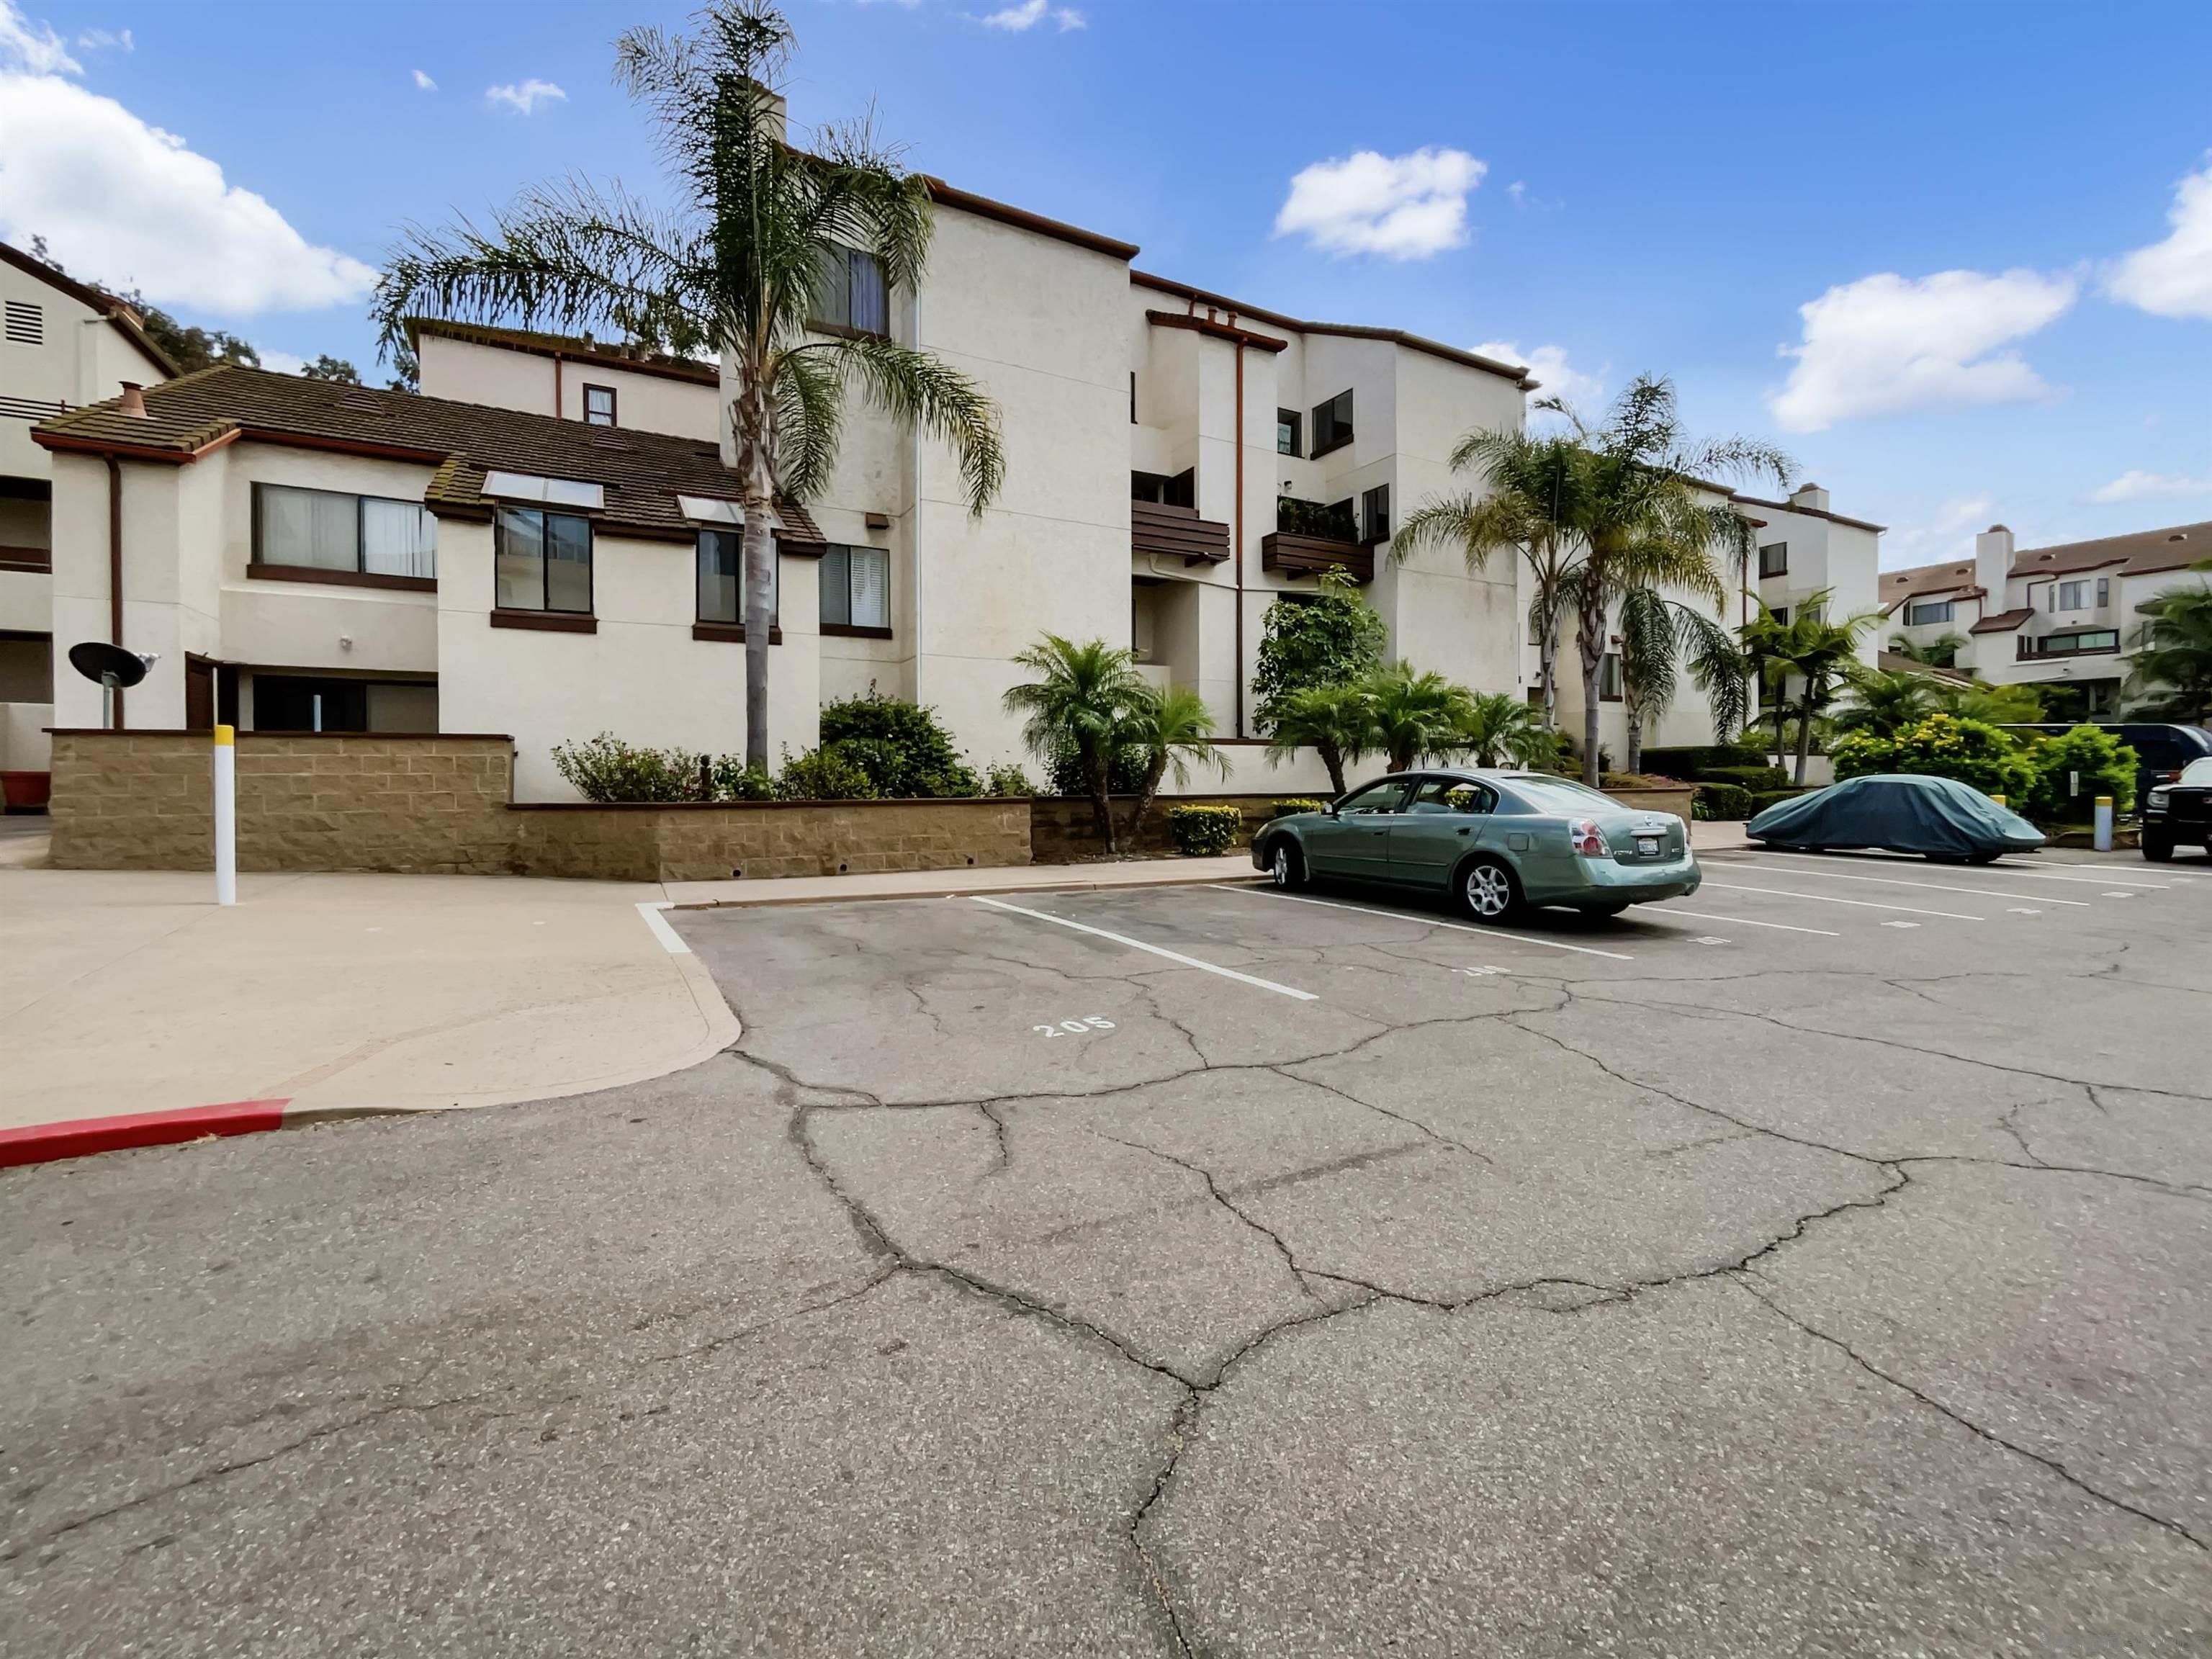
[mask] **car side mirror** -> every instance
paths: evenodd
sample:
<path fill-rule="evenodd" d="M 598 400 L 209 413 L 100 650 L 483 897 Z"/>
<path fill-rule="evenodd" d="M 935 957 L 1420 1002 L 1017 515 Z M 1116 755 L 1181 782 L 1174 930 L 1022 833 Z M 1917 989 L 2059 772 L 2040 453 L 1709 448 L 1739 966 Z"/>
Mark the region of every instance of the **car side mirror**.
<path fill-rule="evenodd" d="M 1330 801 L 1324 809 L 1327 816 L 1332 818 L 1335 818 L 1340 816 L 1340 804 L 1335 801 Z"/>

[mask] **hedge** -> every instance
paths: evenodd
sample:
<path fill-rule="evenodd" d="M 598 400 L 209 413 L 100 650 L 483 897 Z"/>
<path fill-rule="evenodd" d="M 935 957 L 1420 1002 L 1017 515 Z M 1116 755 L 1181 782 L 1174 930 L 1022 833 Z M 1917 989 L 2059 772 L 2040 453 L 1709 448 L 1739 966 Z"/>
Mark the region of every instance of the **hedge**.
<path fill-rule="evenodd" d="M 1186 856 L 1211 856 L 1221 854 L 1231 846 L 1243 822 L 1241 810 L 1234 805 L 1188 805 L 1171 807 L 1167 815 L 1170 839 L 1178 853 Z"/>
<path fill-rule="evenodd" d="M 1747 792 L 1771 791 L 1791 787 L 1790 776 L 1782 768 L 1769 766 L 1732 766 L 1711 767 L 1699 775 L 1698 781 L 1735 786 Z"/>
<path fill-rule="evenodd" d="M 1793 788 L 1750 793 L 1748 796 L 1748 817 L 1753 817 L 1771 806 L 1814 792 L 1809 789 Z"/>
<path fill-rule="evenodd" d="M 1325 811 L 1326 803 L 1321 800 L 1309 798 L 1286 798 L 1274 800 L 1271 807 L 1271 818 L 1301 813 Z"/>
<path fill-rule="evenodd" d="M 1647 747 L 1640 752 L 1644 770 L 1687 781 L 1702 781 L 1711 775 L 1711 769 L 1764 768 L 1768 754 L 1763 746 L 1736 744 Z"/>
<path fill-rule="evenodd" d="M 1693 804 L 1693 816 L 1698 819 L 1710 821 L 1742 821 L 1751 817 L 1753 795 L 1750 790 L 1734 783 L 1701 782 Z"/>

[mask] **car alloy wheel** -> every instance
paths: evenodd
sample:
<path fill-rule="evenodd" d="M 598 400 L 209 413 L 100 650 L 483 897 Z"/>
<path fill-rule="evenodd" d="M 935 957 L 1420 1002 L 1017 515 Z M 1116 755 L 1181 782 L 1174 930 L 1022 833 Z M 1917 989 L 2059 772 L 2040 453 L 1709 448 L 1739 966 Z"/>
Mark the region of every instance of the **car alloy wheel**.
<path fill-rule="evenodd" d="M 1273 885 L 1279 889 L 1286 890 L 1293 885 L 1291 855 L 1286 843 L 1279 843 L 1273 851 L 1271 866 L 1271 872 Z"/>
<path fill-rule="evenodd" d="M 1464 877 L 1463 890 L 1467 907 L 1473 915 L 1487 921 L 1503 919 L 1513 908 L 1514 898 L 1511 874 L 1501 865 L 1486 861 L 1470 866 Z"/>

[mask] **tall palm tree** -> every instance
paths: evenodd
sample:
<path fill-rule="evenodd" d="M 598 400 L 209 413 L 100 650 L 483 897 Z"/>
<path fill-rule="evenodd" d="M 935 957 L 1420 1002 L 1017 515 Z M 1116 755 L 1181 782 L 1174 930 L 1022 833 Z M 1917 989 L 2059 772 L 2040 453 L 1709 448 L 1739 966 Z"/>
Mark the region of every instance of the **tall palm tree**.
<path fill-rule="evenodd" d="M 1467 745 L 1462 732 L 1472 712 L 1473 695 L 1435 670 L 1418 671 L 1401 659 L 1385 665 L 1365 683 L 1376 744 L 1388 755 L 1392 772 L 1407 771 L 1425 757 L 1444 757 Z"/>
<path fill-rule="evenodd" d="M 1171 770 L 1179 788 L 1188 785 L 1194 763 L 1204 765 L 1227 777 L 1229 763 L 1212 743 L 1218 728 L 1216 720 L 1197 692 L 1185 686 L 1158 690 L 1149 686 L 1125 723 L 1121 746 L 1141 761 L 1145 771 L 1127 824 L 1127 842 L 1133 848 L 1139 847 L 1140 827 L 1153 803 L 1164 777 Z"/>
<path fill-rule="evenodd" d="M 1005 466 L 995 405 L 973 381 L 930 354 L 879 333 L 810 334 L 807 325 L 830 265 L 854 249 L 874 257 L 889 295 L 915 290 L 924 270 L 933 231 L 929 190 L 864 123 L 821 129 L 811 152 L 786 143 L 778 86 L 794 36 L 768 0 L 709 0 L 692 39 L 634 27 L 617 40 L 616 81 L 649 109 L 681 201 L 676 212 L 658 213 L 621 190 L 574 179 L 529 189 L 482 232 L 464 220 L 437 233 L 410 227 L 390 258 L 373 307 L 387 351 L 404 346 L 408 318 L 422 310 L 476 320 L 610 331 L 688 356 L 720 356 L 743 520 L 747 763 L 768 763 L 768 659 L 774 590 L 771 515 L 778 495 L 803 501 L 823 487 L 837 454 L 848 391 L 855 386 L 897 420 L 950 444 L 957 458 L 970 510 L 978 514 L 1000 489 Z"/>
<path fill-rule="evenodd" d="M 1283 696 L 1275 705 L 1271 739 L 1266 754 L 1272 766 L 1294 758 L 1299 748 L 1312 748 L 1327 768 L 1334 796 L 1346 793 L 1346 767 L 1356 763 L 1375 747 L 1375 722 L 1370 687 L 1364 681 L 1311 686 Z"/>
<path fill-rule="evenodd" d="M 1096 639 L 1081 644 L 1049 633 L 1012 659 L 1037 678 L 1009 689 L 1001 699 L 1007 712 L 1024 716 L 1024 739 L 1033 752 L 1048 763 L 1054 756 L 1071 750 L 1078 758 L 1094 811 L 1094 830 L 1109 854 L 1118 851 L 1110 801 L 1111 769 L 1116 756 L 1127 746 L 1133 723 L 1153 692 L 1136 670 L 1131 653 Z"/>
<path fill-rule="evenodd" d="M 1814 721 L 1836 702 L 1857 666 L 1857 654 L 1866 637 L 1881 623 L 1880 613 L 1862 613 L 1836 623 L 1828 620 L 1825 611 L 1831 592 L 1823 589 L 1802 605 L 1788 628 L 1784 652 L 1789 670 L 1796 680 L 1797 739 L 1794 780 L 1800 787 L 1805 784 Z"/>
<path fill-rule="evenodd" d="M 1482 570 L 1494 549 L 1508 545 L 1516 549 L 1531 577 L 1528 624 L 1538 647 L 1542 727 L 1556 731 L 1558 654 L 1566 586 L 1583 558 L 1574 526 L 1586 473 L 1583 451 L 1576 439 L 1562 432 L 1534 436 L 1516 427 L 1474 430 L 1461 440 L 1449 460 L 1453 471 L 1477 473 L 1488 492 L 1480 496 L 1471 491 L 1423 503 L 1410 514 L 1392 540 L 1391 558 L 1400 562 L 1427 546 L 1449 544 L 1461 547 L 1469 572 Z M 1564 409 L 1554 398 L 1537 403 L 1539 410 Z"/>
<path fill-rule="evenodd" d="M 2137 711 L 2162 718 L 2212 724 L 2212 583 L 2169 592 L 2138 606 L 2144 617 L 2130 643 L 2136 654 L 2125 689 L 2131 698 L 2145 699 Z M 2192 566 L 2194 569 L 2212 569 L 2212 560 Z"/>
<path fill-rule="evenodd" d="M 1599 775 L 1600 679 L 1609 640 L 1612 610 L 1632 591 L 1672 589 L 1707 603 L 1717 618 L 1729 594 L 1719 562 L 1739 567 L 1753 538 L 1750 522 L 1726 499 L 1711 500 L 1712 481 L 1769 476 L 1785 487 L 1794 466 L 1783 451 L 1753 439 L 1692 440 L 1682 429 L 1672 384 L 1662 377 L 1638 376 L 1616 401 L 1601 426 L 1593 428 L 1565 409 L 1589 459 L 1577 469 L 1587 476 L 1571 506 L 1572 526 L 1586 551 L 1572 593 L 1584 701 L 1583 781 L 1595 787 Z"/>
<path fill-rule="evenodd" d="M 1671 708 L 1683 668 L 1708 700 L 1716 738 L 1725 738 L 1740 731 L 1748 709 L 1743 655 L 1734 634 L 1714 617 L 1649 587 L 1638 586 L 1621 596 L 1620 616 L 1624 704 L 1626 720 L 1626 771 L 1640 773 L 1645 723 L 1655 725 Z"/>
<path fill-rule="evenodd" d="M 1553 736 L 1542 726 L 1540 714 L 1523 699 L 1506 693 L 1476 693 L 1472 696 L 1458 736 L 1476 766 L 1487 769 L 1507 764 L 1527 766 L 1547 763 L 1554 753 Z"/>

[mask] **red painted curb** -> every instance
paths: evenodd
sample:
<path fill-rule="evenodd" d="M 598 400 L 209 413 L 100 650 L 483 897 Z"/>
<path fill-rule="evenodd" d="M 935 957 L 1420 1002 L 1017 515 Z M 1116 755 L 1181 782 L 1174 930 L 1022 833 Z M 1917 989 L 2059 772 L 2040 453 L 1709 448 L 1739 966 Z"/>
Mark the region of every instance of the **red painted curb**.
<path fill-rule="evenodd" d="M 82 1157 L 107 1151 L 179 1143 L 211 1136 L 232 1136 L 276 1129 L 283 1127 L 285 1099 L 234 1103 L 188 1109 L 64 1121 L 0 1131 L 0 1169 Z"/>

